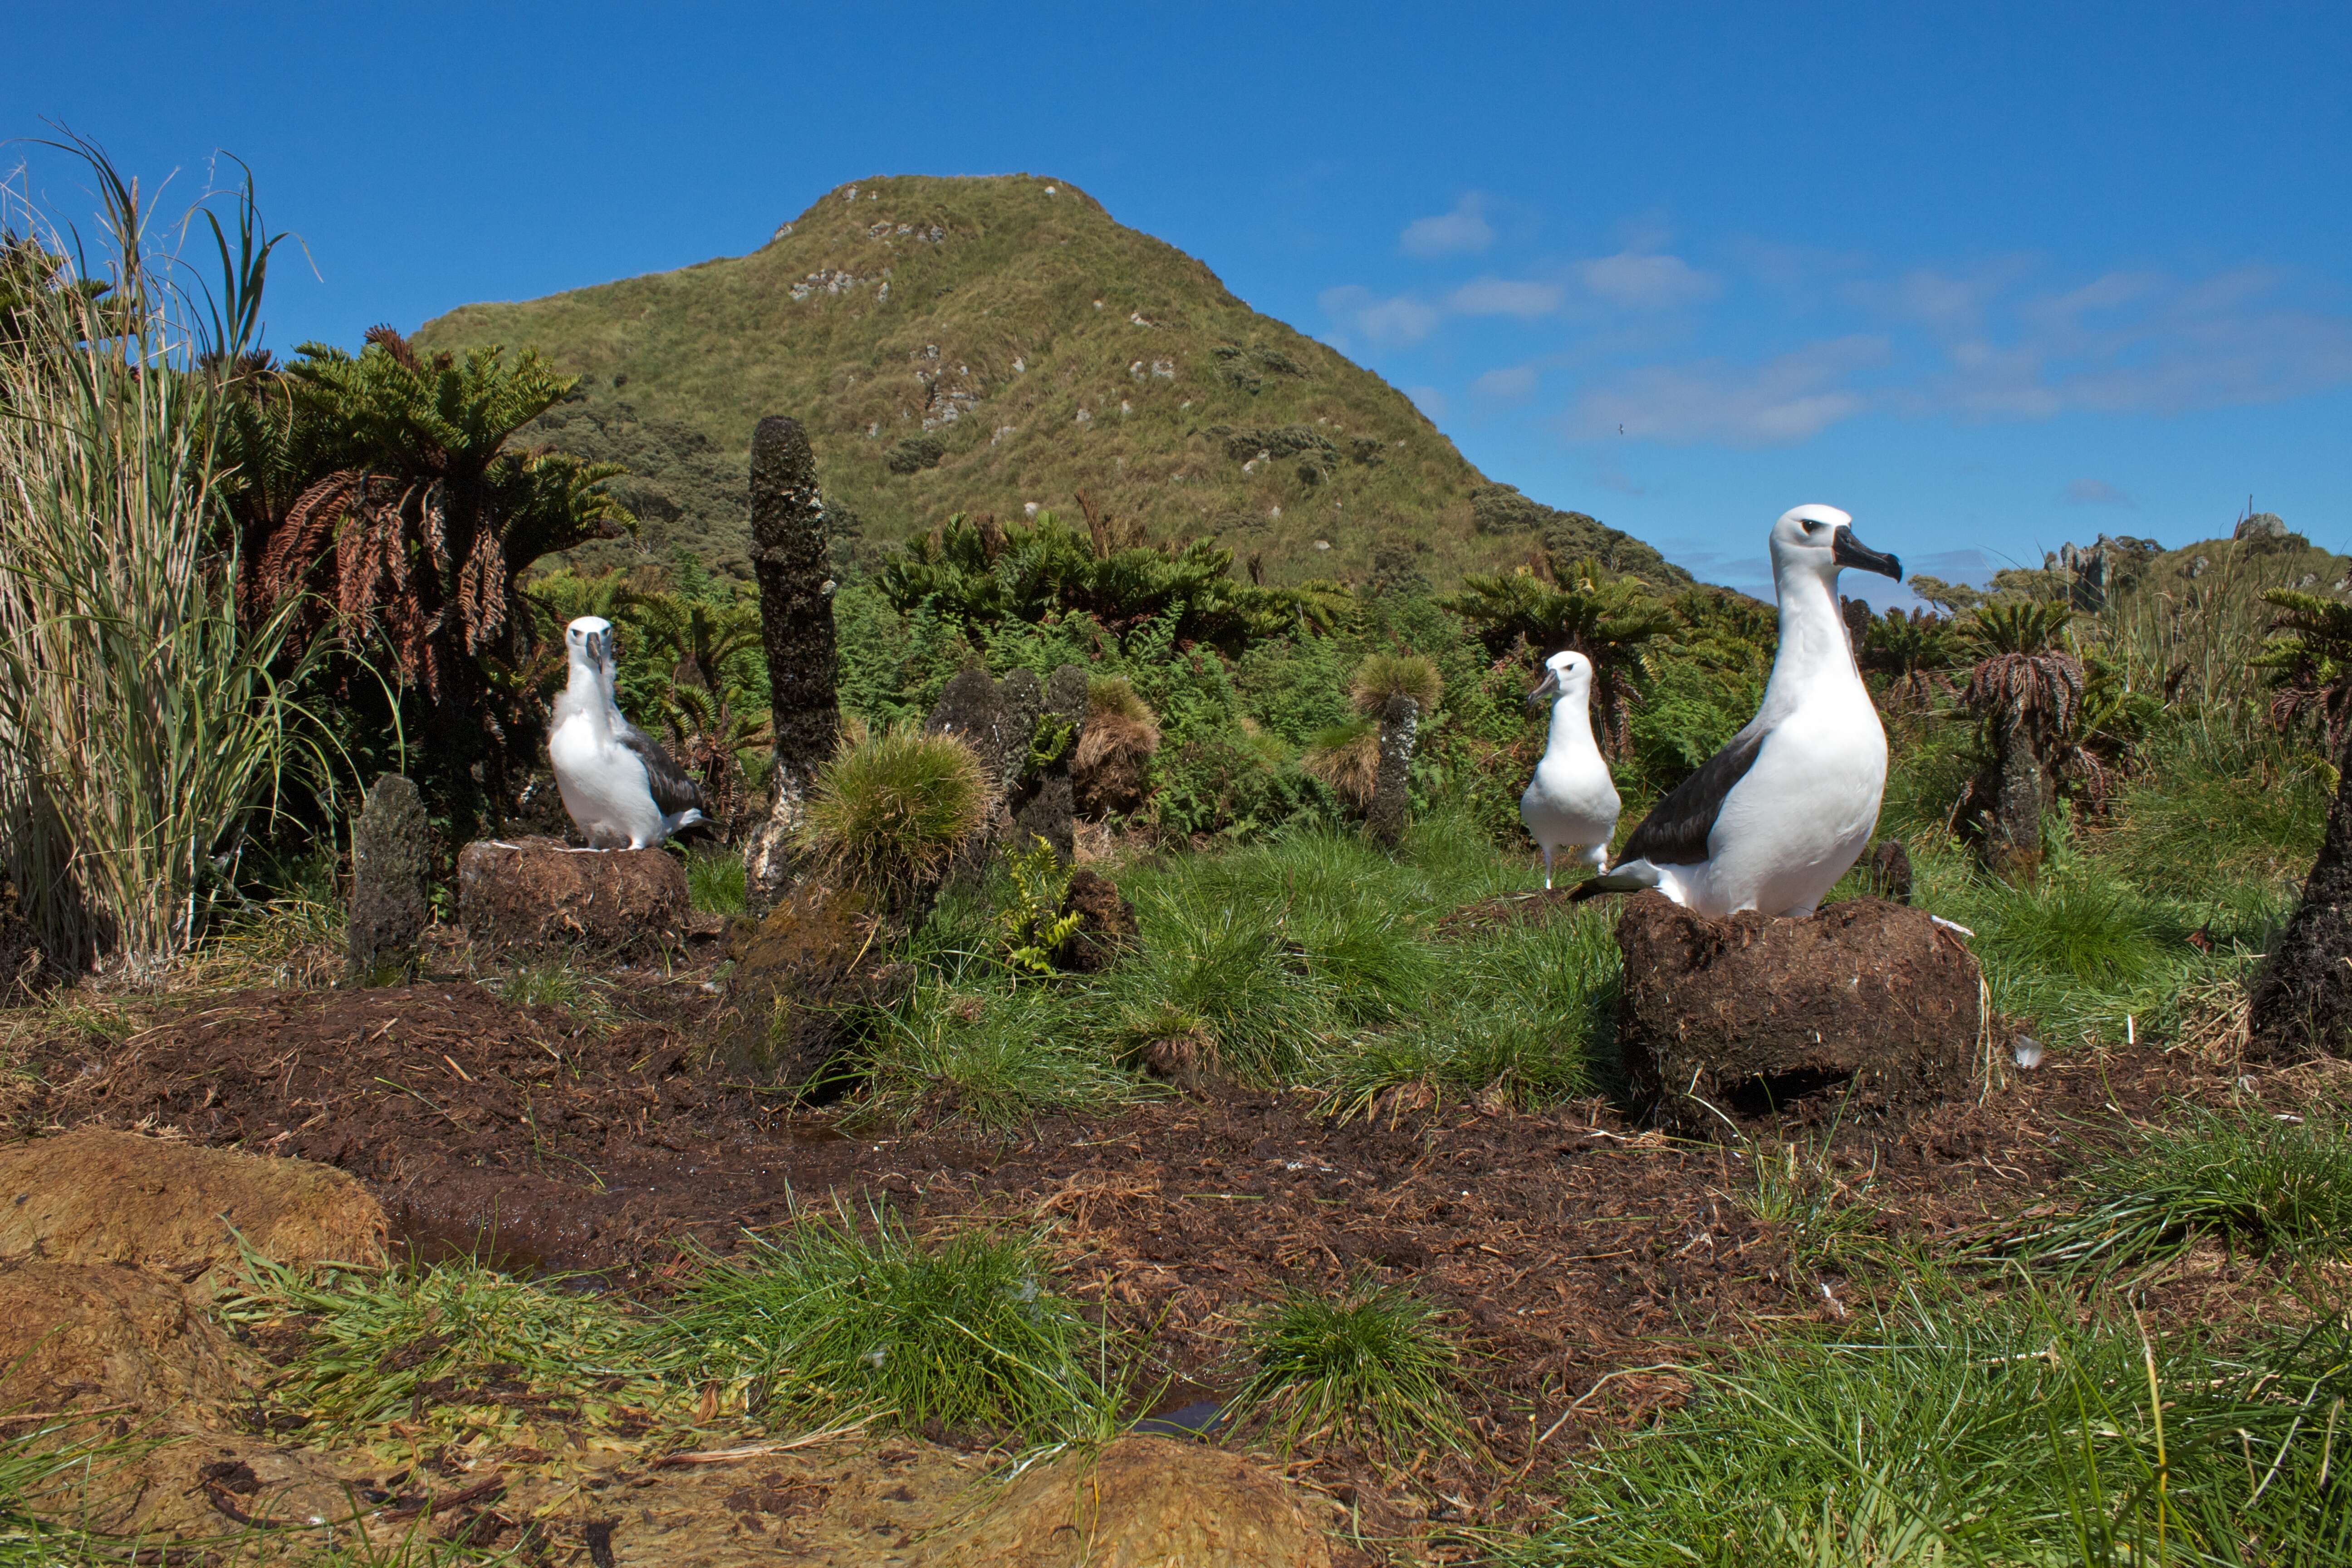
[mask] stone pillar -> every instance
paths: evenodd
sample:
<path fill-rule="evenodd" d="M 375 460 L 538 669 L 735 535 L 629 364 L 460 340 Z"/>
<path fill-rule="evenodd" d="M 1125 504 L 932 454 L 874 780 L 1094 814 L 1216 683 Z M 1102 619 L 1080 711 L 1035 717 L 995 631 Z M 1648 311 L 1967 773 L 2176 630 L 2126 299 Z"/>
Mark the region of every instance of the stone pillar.
<path fill-rule="evenodd" d="M 355 982 L 383 984 L 415 978 L 421 936 L 430 920 L 428 883 L 436 847 L 433 829 L 415 784 L 402 774 L 384 774 L 369 792 L 352 834 L 352 879 L 348 915 L 349 971 Z"/>
<path fill-rule="evenodd" d="M 1409 767 L 1417 734 L 1418 705 L 1414 699 L 1401 692 L 1388 697 L 1380 715 L 1378 766 L 1372 799 L 1366 816 L 1366 830 L 1377 842 L 1392 848 L 1402 837 L 1409 818 Z"/>
<path fill-rule="evenodd" d="M 815 772 L 834 755 L 839 735 L 835 641 L 826 521 L 810 445 L 799 422 L 787 416 L 762 418 L 754 433 L 750 474 L 752 559 L 760 593 L 762 637 L 771 686 L 774 742 L 767 818 L 751 831 L 746 847 L 746 900 L 754 919 L 782 898 L 794 882 L 798 865 L 793 844 Z"/>

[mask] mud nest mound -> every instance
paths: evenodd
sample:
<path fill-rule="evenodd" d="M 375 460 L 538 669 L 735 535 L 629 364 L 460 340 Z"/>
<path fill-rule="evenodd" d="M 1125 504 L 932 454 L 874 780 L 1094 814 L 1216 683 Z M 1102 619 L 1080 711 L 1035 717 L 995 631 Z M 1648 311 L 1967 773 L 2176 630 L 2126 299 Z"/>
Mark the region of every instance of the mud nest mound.
<path fill-rule="evenodd" d="M 1983 1048 L 1982 990 L 1978 963 L 1957 935 L 1924 912 L 1873 897 L 1843 901 L 1806 919 L 1770 918 L 1749 912 L 1709 921 L 1652 892 L 1629 900 L 1616 928 L 1624 967 L 1617 1033 L 1629 1081 L 1664 1123 L 1695 1134 L 1724 1132 L 1730 1119 L 1773 1115 L 1801 1100 L 1835 1103 L 1849 1116 L 1895 1121 L 1969 1092 Z"/>

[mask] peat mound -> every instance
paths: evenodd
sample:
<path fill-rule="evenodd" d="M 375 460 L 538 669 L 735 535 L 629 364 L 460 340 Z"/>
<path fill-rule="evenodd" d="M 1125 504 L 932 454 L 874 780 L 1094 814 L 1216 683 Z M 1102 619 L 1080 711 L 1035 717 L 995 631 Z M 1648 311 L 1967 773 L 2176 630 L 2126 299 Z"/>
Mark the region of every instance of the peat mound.
<path fill-rule="evenodd" d="M 683 949 L 689 936 L 715 934 L 716 924 L 695 917 L 683 863 L 660 849 L 596 851 L 572 848 L 552 838 L 513 841 L 481 840 L 467 844 L 457 858 L 457 879 L 461 922 L 478 952 L 559 955 L 583 952 L 602 957 L 652 957 Z"/>
<path fill-rule="evenodd" d="M 386 1219 L 377 1202 L 351 1174 L 304 1160 L 259 1157 L 94 1127 L 81 1127 L 54 1138 L 0 1146 L 0 1258 L 36 1258 L 70 1264 L 156 1264 L 184 1281 L 204 1280 L 207 1295 L 216 1279 L 235 1272 L 238 1238 L 261 1256 L 284 1263 L 382 1261 Z"/>
<path fill-rule="evenodd" d="M 1130 1437 L 1097 1453 L 1071 1451 L 1051 1464 L 1033 1467 L 974 1520 L 933 1533 L 909 1558 L 913 1568 L 1155 1568 L 1175 1563 L 1204 1568 L 1329 1568 L 1328 1546 L 1278 1476 L 1235 1455 L 1194 1444 L 1157 1437 Z"/>
<path fill-rule="evenodd" d="M 1800 921 L 1747 912 L 1712 921 L 1646 891 L 1628 900 L 1616 926 L 1623 974 L 1616 1032 L 1628 1080 L 1661 1122 L 1693 1136 L 1718 1135 L 1732 1117 L 1771 1118 L 1798 1099 L 1823 1098 L 1866 1120 L 1895 1121 L 1967 1093 L 1983 1059 L 1982 986 L 1976 960 L 1960 941 L 1925 912 L 1877 898 L 1850 899 Z"/>
<path fill-rule="evenodd" d="M 236 1348 L 173 1276 L 131 1267 L 21 1258 L 0 1263 L 0 1432 L 43 1414 L 67 1411 L 145 1413 L 232 1398 L 248 1384 Z"/>

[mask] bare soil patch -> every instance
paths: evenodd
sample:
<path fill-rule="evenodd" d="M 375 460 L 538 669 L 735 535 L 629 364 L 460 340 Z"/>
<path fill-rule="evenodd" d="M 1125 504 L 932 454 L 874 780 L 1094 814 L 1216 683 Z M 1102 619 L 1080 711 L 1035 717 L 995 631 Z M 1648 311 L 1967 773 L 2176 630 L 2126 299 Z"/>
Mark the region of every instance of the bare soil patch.
<path fill-rule="evenodd" d="M 120 1043 L 54 1042 L 35 1053 L 42 1081 L 23 1121 L 52 1130 L 87 1124 L 168 1130 L 194 1142 L 300 1156 L 348 1170 L 382 1199 L 398 1243 L 491 1254 L 658 1295 L 691 1268 L 686 1243 L 724 1253 L 811 1201 L 886 1199 L 919 1222 L 976 1216 L 1050 1226 L 1068 1292 L 1152 1333 L 1173 1406 L 1233 1386 L 1233 1330 L 1289 1282 L 1330 1285 L 1364 1269 L 1403 1282 L 1449 1308 L 1475 1348 L 1470 1407 L 1491 1465 L 1434 1459 L 1404 1477 L 1345 1450 L 1307 1452 L 1296 1468 L 1373 1535 L 1502 1520 L 1526 1508 L 1524 1487 L 1600 1426 L 1633 1422 L 1682 1390 L 1662 1363 L 1700 1356 L 1779 1321 L 1843 1313 L 1846 1283 L 1793 1268 L 1787 1237 L 1757 1221 L 1738 1199 L 1755 1189 L 1751 1166 L 1732 1148 L 1675 1142 L 1594 1102 L 1528 1115 L 1479 1104 L 1414 1110 L 1397 1100 L 1374 1119 L 1335 1123 L 1308 1094 L 1217 1091 L 991 1142 L 953 1127 L 880 1131 L 688 1070 L 717 999 L 690 981 L 646 988 L 638 1020 L 602 1030 L 555 1009 L 517 1007 L 467 982 L 365 991 L 247 994 L 190 1007 Z M 1943 1238 L 2060 1191 L 2084 1140 L 2153 1113 L 2168 1097 L 2223 1094 L 2229 1079 L 2185 1054 L 2142 1052 L 2017 1073 L 1982 1103 L 1950 1104 L 1888 1136 L 1838 1127 L 1829 1165 L 1885 1238 Z"/>

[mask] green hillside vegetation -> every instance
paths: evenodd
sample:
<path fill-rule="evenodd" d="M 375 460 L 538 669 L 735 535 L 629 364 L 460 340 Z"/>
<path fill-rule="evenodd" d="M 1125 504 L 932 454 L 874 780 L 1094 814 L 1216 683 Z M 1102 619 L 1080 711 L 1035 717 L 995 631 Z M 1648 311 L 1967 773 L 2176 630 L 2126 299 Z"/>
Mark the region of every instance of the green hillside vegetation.
<path fill-rule="evenodd" d="M 1690 580 L 1645 544 L 1582 515 L 1540 505 L 1483 477 L 1401 393 L 1330 349 L 1247 307 L 1198 259 L 1114 221 L 1099 204 L 1066 182 L 1014 174 L 984 178 L 878 177 L 829 192 L 756 253 L 522 302 L 467 304 L 425 325 L 414 339 L 421 350 L 530 346 L 582 382 L 525 437 L 633 471 L 618 493 L 642 518 L 639 548 L 665 560 L 679 546 L 728 574 L 748 574 L 743 477 L 752 426 L 766 414 L 792 414 L 808 426 L 830 502 L 856 552 L 931 531 L 958 512 L 1017 521 L 1036 507 L 1076 518 L 1080 492 L 1120 538 L 1157 543 L 1213 534 L 1269 583 L 1420 574 L 1437 584 L 1523 562 L 1538 547 L 1674 586 Z M 620 563 L 611 546 L 583 553 L 582 564 Z"/>

